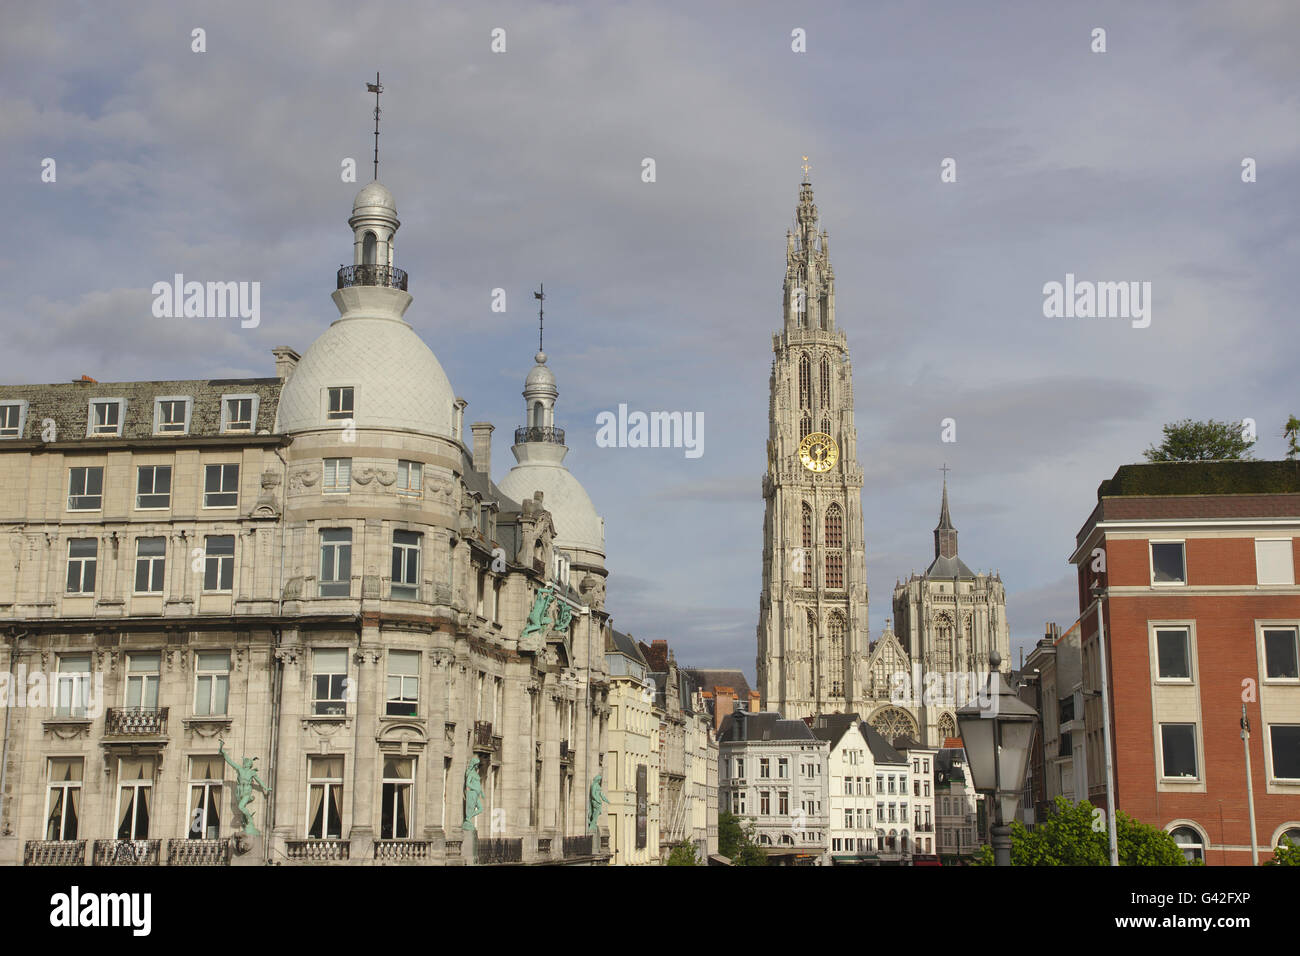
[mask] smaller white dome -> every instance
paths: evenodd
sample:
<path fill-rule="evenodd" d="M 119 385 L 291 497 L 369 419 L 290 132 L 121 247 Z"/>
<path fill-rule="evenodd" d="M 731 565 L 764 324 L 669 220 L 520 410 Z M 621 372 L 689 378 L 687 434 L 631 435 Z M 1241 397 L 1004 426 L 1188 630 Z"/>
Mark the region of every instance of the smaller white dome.
<path fill-rule="evenodd" d="M 544 365 L 538 364 L 532 368 L 526 378 L 525 389 L 537 386 L 549 386 L 554 389 L 556 379 L 554 373 Z"/>
<path fill-rule="evenodd" d="M 605 556 L 603 523 L 582 484 L 559 462 L 566 450 L 563 446 L 544 443 L 529 443 L 512 448 L 520 460 L 499 483 L 500 490 L 516 501 L 531 499 L 535 491 L 543 491 L 543 506 L 551 513 L 556 529 L 555 545 L 562 550 L 576 549 Z"/>
<path fill-rule="evenodd" d="M 364 209 L 383 209 L 395 214 L 395 201 L 390 191 L 381 183 L 374 181 L 362 188 L 358 193 L 354 201 L 353 210 L 354 215 Z"/>

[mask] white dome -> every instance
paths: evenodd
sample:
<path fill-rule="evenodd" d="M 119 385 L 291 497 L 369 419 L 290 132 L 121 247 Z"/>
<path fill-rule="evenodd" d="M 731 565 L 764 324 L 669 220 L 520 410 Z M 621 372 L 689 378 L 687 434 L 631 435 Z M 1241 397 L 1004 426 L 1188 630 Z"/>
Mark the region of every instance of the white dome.
<path fill-rule="evenodd" d="M 395 214 L 395 201 L 390 191 L 378 181 L 374 181 L 362 188 L 355 197 L 353 209 L 354 214 L 365 208 L 376 208 L 388 210 Z"/>
<path fill-rule="evenodd" d="M 454 391 L 434 353 L 407 323 L 388 318 L 339 318 L 306 350 L 280 394 L 276 431 L 292 432 L 337 424 L 326 419 L 328 387 L 354 386 L 355 423 L 358 428 L 397 428 L 452 437 Z"/>
<path fill-rule="evenodd" d="M 501 491 L 516 501 L 531 499 L 535 491 L 543 491 L 543 506 L 551 513 L 556 530 L 555 545 L 562 550 L 576 548 L 604 556 L 603 523 L 586 491 L 574 476 L 558 461 L 534 460 L 525 449 L 548 453 L 564 446 L 529 443 L 515 446 L 522 458 L 497 485 Z"/>

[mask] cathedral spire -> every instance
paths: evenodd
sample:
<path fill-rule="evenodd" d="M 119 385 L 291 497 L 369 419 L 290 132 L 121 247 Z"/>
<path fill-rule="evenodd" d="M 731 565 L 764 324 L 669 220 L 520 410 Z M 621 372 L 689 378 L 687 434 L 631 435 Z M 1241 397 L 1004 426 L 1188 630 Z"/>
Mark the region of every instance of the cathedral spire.
<path fill-rule="evenodd" d="M 934 529 L 935 543 L 935 557 L 953 558 L 957 557 L 957 533 L 950 516 L 948 494 L 946 484 L 946 473 L 947 469 L 945 464 L 941 509 L 938 526 Z"/>

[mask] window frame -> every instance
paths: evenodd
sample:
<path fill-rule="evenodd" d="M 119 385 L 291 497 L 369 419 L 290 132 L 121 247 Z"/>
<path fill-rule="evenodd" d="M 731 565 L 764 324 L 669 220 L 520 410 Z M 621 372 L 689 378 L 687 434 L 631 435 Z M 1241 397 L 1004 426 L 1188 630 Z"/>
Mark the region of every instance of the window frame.
<path fill-rule="evenodd" d="M 166 591 L 167 540 L 165 536 L 157 535 L 141 535 L 136 537 L 136 552 L 133 581 L 133 594 L 141 596 L 161 595 Z M 157 588 L 148 588 L 142 591 L 139 587 L 140 566 L 142 561 L 146 561 L 148 565 L 146 584 L 152 584 L 156 566 L 161 564 L 161 570 L 157 572 L 161 578 Z M 141 555 L 141 545 L 147 541 L 162 541 L 162 555 Z"/>
<path fill-rule="evenodd" d="M 69 465 L 68 469 L 69 473 L 68 482 L 67 511 L 74 512 L 90 512 L 103 510 L 104 465 L 87 465 L 83 466 Z M 98 470 L 100 490 L 96 496 L 87 493 L 90 471 Z M 79 471 L 85 472 L 82 484 L 82 495 L 73 495 L 73 479 L 74 473 Z M 73 498 L 99 499 L 96 507 L 72 507 Z"/>
<path fill-rule="evenodd" d="M 182 395 L 167 395 L 165 396 L 156 396 L 154 402 L 153 435 L 158 437 L 175 436 L 187 436 L 190 432 L 192 420 L 193 397 Z M 163 428 L 162 415 L 162 409 L 163 403 L 177 403 L 182 402 L 184 406 L 184 416 L 179 429 L 173 428 Z"/>
<path fill-rule="evenodd" d="M 26 399 L 0 400 L 0 409 L 17 408 L 17 426 L 9 426 L 0 425 L 0 440 L 21 440 L 25 434 L 27 418 L 29 407 L 29 403 Z M 12 435 L 5 432 L 11 427 L 15 430 Z"/>
<path fill-rule="evenodd" d="M 152 511 L 170 510 L 172 497 L 172 480 L 173 466 L 169 464 L 137 464 L 136 471 L 135 510 Z M 168 489 L 165 496 L 168 502 L 163 505 L 142 505 L 141 500 L 147 497 L 156 498 L 164 496 L 157 489 L 158 469 L 166 469 Z M 145 469 L 152 469 L 151 491 L 145 494 L 140 491 L 140 484 Z"/>
<path fill-rule="evenodd" d="M 123 397 L 97 397 L 88 399 L 87 438 L 102 438 L 121 437 L 123 433 L 127 400 Z M 97 405 L 113 405 L 117 406 L 118 420 L 114 432 L 96 430 L 95 411 Z"/>
<path fill-rule="evenodd" d="M 76 840 L 81 831 L 84 808 L 85 757 L 81 755 L 67 755 L 59 754 L 46 757 L 46 799 L 43 817 L 45 840 L 65 841 Z M 74 780 L 55 780 L 53 776 L 54 770 L 53 765 L 57 760 L 80 764 L 80 776 Z M 56 791 L 60 791 L 60 817 L 57 836 L 51 836 L 50 821 Z M 72 832 L 68 833 L 69 790 L 79 790 L 75 820 L 72 824 Z"/>
<path fill-rule="evenodd" d="M 1291 777 L 1282 777 L 1278 775 L 1276 767 L 1274 737 L 1274 730 L 1278 728 L 1294 729 L 1297 734 L 1297 746 L 1300 746 L 1300 720 L 1283 720 L 1275 722 L 1270 722 L 1266 724 L 1268 747 L 1266 751 L 1268 759 L 1268 778 L 1270 783 L 1279 785 L 1288 786 L 1300 785 L 1300 764 L 1298 764 L 1297 776 Z"/>
<path fill-rule="evenodd" d="M 409 755 L 380 753 L 381 777 L 380 840 L 409 840 L 414 839 L 413 833 L 418 816 L 416 782 L 418 778 L 418 757 L 413 754 Z M 397 811 L 403 788 L 410 791 L 409 805 L 405 821 L 405 835 L 397 835 L 398 816 Z M 409 777 L 389 777 L 386 772 L 389 759 L 409 762 Z M 390 795 L 393 801 L 391 808 L 391 830 L 388 836 L 384 835 L 385 815 L 390 809 L 388 802 Z"/>
<path fill-rule="evenodd" d="M 345 787 L 347 767 L 346 754 L 341 753 L 307 754 L 307 798 L 305 808 L 306 819 L 304 832 L 307 839 L 334 840 L 343 840 Z M 313 788 L 318 786 L 323 788 L 321 807 L 322 815 L 321 836 L 312 836 L 311 795 Z M 337 759 L 342 765 L 339 776 L 313 776 L 313 770 L 318 761 L 322 764 Z M 337 788 L 337 805 L 338 815 L 336 836 L 330 829 L 330 795 L 333 788 Z"/>
<path fill-rule="evenodd" d="M 1300 685 L 1300 623 L 1293 621 L 1275 621 L 1262 620 L 1256 621 L 1257 639 L 1258 666 L 1262 682 L 1272 685 L 1293 686 Z M 1266 634 L 1271 631 L 1289 631 L 1292 635 L 1293 662 L 1297 673 L 1297 677 L 1273 677 L 1269 675 L 1269 661 Z"/>
<path fill-rule="evenodd" d="M 351 420 L 355 421 L 358 389 L 356 385 L 336 385 L 332 386 L 325 386 L 323 390 L 323 417 L 326 422 L 341 422 Z M 331 408 L 332 400 L 332 392 L 339 392 L 339 408 L 337 412 Z M 350 393 L 351 404 L 348 409 L 344 410 L 342 401 L 344 392 Z"/>
<path fill-rule="evenodd" d="M 352 482 L 352 458 L 322 458 L 322 494 L 349 494 Z M 346 476 L 342 478 L 342 487 L 339 486 L 340 480 L 340 463 L 345 463 Z M 331 482 L 331 466 L 333 473 Z"/>
<path fill-rule="evenodd" d="M 229 716 L 230 706 L 230 690 L 231 654 L 229 650 L 212 649 L 196 650 L 195 659 L 193 713 L 196 717 L 220 718 Z M 214 708 L 215 693 L 219 678 L 225 678 L 225 708 L 218 713 Z M 218 656 L 225 656 L 224 671 L 204 666 L 204 657 L 212 658 Z M 206 689 L 207 711 L 202 713 L 199 708 L 199 702 L 204 692 L 202 682 L 206 678 L 209 682 Z"/>
<path fill-rule="evenodd" d="M 341 597 L 350 599 L 352 584 L 352 548 L 354 541 L 353 529 L 349 527 L 319 527 L 318 541 L 320 558 L 317 588 L 318 597 L 325 598 Z M 347 577 L 326 577 L 326 558 L 328 553 L 332 560 L 331 572 L 337 576 L 340 571 L 340 558 L 345 550 L 347 557 Z M 346 540 L 326 540 L 326 534 L 342 535 L 346 533 Z M 327 593 L 327 588 L 336 589 Z"/>
<path fill-rule="evenodd" d="M 203 464 L 204 473 L 203 500 L 202 509 L 209 510 L 238 509 L 239 505 L 241 470 L 241 462 L 213 462 Z M 230 504 L 209 504 L 209 495 L 229 495 L 234 494 L 234 502 Z M 219 491 L 208 491 L 209 477 L 214 468 L 220 470 Z M 225 477 L 227 468 L 234 468 L 234 492 L 226 490 Z"/>
<path fill-rule="evenodd" d="M 1196 684 L 1196 658 L 1193 645 L 1194 638 L 1192 625 L 1188 624 L 1157 623 L 1151 622 L 1151 646 L 1154 681 L 1159 684 L 1190 686 Z M 1164 676 L 1161 671 L 1160 650 L 1160 637 L 1161 633 L 1180 633 L 1184 639 L 1184 661 L 1188 672 L 1186 677 Z"/>
<path fill-rule="evenodd" d="M 204 559 L 204 576 L 201 589 L 202 593 L 220 594 L 225 593 L 233 593 L 235 552 L 237 551 L 237 534 L 205 534 L 204 539 L 203 555 Z M 214 539 L 228 539 L 232 542 L 231 553 L 213 553 L 211 543 Z M 222 581 L 222 575 L 221 570 L 223 561 L 228 561 L 230 570 L 230 587 L 220 587 Z M 209 574 L 213 561 L 216 561 L 216 588 L 208 588 Z"/>
<path fill-rule="evenodd" d="M 221 395 L 220 406 L 220 434 L 255 434 L 260 410 L 260 396 L 255 393 L 231 393 Z M 248 427 L 232 427 L 230 413 L 229 402 L 250 400 L 250 415 Z"/>
<path fill-rule="evenodd" d="M 123 682 L 123 709 L 138 710 L 142 712 L 155 713 L 160 709 L 162 662 L 162 653 L 158 650 L 142 650 L 127 652 Z M 132 659 L 153 658 L 157 661 L 153 670 L 132 670 Z M 131 705 L 132 685 L 138 681 L 139 687 L 139 704 Z M 150 689 L 152 688 L 153 706 L 146 706 Z"/>
<path fill-rule="evenodd" d="M 400 583 L 392 574 L 391 560 L 390 567 L 389 600 L 419 600 L 422 557 L 423 534 L 405 529 L 393 529 L 390 557 L 397 560 L 399 548 L 402 552 L 402 577 Z M 415 542 L 398 542 L 398 534 L 410 535 L 415 538 Z M 414 555 L 414 570 L 412 573 L 410 563 L 412 551 Z M 414 583 L 408 580 L 413 575 Z"/>
<path fill-rule="evenodd" d="M 348 717 L 348 698 L 350 670 L 347 647 L 318 647 L 312 649 L 311 672 L 311 717 Z M 322 670 L 318 660 L 322 652 L 342 653 L 342 670 Z M 317 697 L 317 679 L 322 676 L 330 678 L 327 687 L 327 697 Z M 339 696 L 333 696 L 335 690 L 333 678 L 340 678 L 338 689 Z M 342 705 L 342 711 L 333 712 L 334 705 Z"/>
<path fill-rule="evenodd" d="M 193 754 L 189 756 L 189 765 L 185 839 L 220 839 L 222 806 L 225 783 L 225 761 L 219 755 Z M 221 775 L 214 778 L 201 778 L 196 775 L 195 760 L 215 760 L 221 768 Z M 196 834 L 193 824 L 196 820 L 196 809 L 201 811 L 201 826 Z M 210 827 L 209 810 L 215 810 L 216 825 Z M 196 806 L 196 796 L 200 796 L 201 806 Z M 214 835 L 209 835 L 209 830 L 215 831 Z"/>
<path fill-rule="evenodd" d="M 65 596 L 94 596 L 98 582 L 98 549 L 99 539 L 95 537 L 70 537 L 68 541 L 67 560 L 65 571 Z M 72 555 L 73 544 L 90 541 L 95 545 L 93 554 Z M 74 562 L 79 566 L 77 590 L 71 588 L 71 578 Z M 89 572 L 90 586 L 86 587 L 87 572 Z"/>
<path fill-rule="evenodd" d="M 421 675 L 422 657 L 420 651 L 406 648 L 391 648 L 388 652 L 385 663 L 385 700 L 384 717 L 418 718 L 420 710 L 419 684 Z M 394 661 L 394 655 L 409 656 L 414 657 L 415 670 L 414 674 L 396 673 L 391 669 Z M 409 704 L 412 709 L 412 713 L 394 713 L 391 709 L 395 703 L 401 708 Z M 395 678 L 399 681 L 399 697 L 393 697 L 390 685 Z M 407 698 L 407 681 L 414 681 L 414 698 Z"/>
<path fill-rule="evenodd" d="M 1254 543 L 1256 570 L 1256 586 L 1261 588 L 1292 587 L 1296 584 L 1293 537 L 1255 537 Z M 1260 544 L 1266 544 L 1285 545 L 1284 549 L 1287 559 L 1290 564 L 1290 580 L 1276 581 L 1261 581 Z"/>
<path fill-rule="evenodd" d="M 1180 539 L 1148 539 L 1148 552 L 1150 583 L 1151 587 L 1187 587 L 1189 575 L 1187 557 L 1186 538 Z M 1156 567 L 1154 547 L 1158 545 L 1176 545 L 1180 546 L 1182 550 L 1182 579 L 1177 581 L 1156 581 Z"/>
<path fill-rule="evenodd" d="M 423 483 L 423 462 L 414 460 L 398 459 L 396 490 L 398 494 L 416 498 L 422 497 Z M 412 468 L 418 471 L 419 477 L 414 487 L 411 487 L 410 478 Z M 406 466 L 406 481 L 403 485 L 403 466 Z"/>
<path fill-rule="evenodd" d="M 146 755 L 140 757 L 118 758 L 116 774 L 116 791 L 117 795 L 113 820 L 116 826 L 115 833 L 120 834 L 125 822 L 122 815 L 122 798 L 126 790 L 132 790 L 132 825 L 131 832 L 135 834 L 136 826 L 139 822 L 140 805 L 139 798 L 139 790 L 146 789 L 150 790 L 148 817 L 144 829 L 144 835 L 134 835 L 126 837 L 116 836 L 117 840 L 147 840 L 149 832 L 153 827 L 158 808 L 153 790 L 157 780 L 159 770 L 157 756 Z M 126 782 L 122 780 L 122 765 L 126 759 L 149 760 L 153 771 L 148 779 L 140 778 L 134 781 Z"/>
<path fill-rule="evenodd" d="M 92 673 L 92 654 L 88 651 L 76 651 L 67 653 L 56 653 L 55 692 L 53 703 L 54 716 L 75 719 L 85 719 L 88 713 L 90 684 Z M 84 670 L 64 670 L 64 662 L 84 662 Z M 69 686 L 68 705 L 64 705 L 64 684 Z"/>
<path fill-rule="evenodd" d="M 1158 721 L 1157 726 L 1159 733 L 1159 771 L 1161 783 L 1166 784 L 1172 783 L 1179 784 L 1201 783 L 1203 779 L 1203 771 L 1199 740 L 1199 723 L 1191 721 L 1174 720 L 1176 721 Z M 1183 727 L 1190 728 L 1195 773 L 1191 776 L 1171 776 L 1166 772 L 1165 759 L 1165 733 L 1168 728 Z"/>

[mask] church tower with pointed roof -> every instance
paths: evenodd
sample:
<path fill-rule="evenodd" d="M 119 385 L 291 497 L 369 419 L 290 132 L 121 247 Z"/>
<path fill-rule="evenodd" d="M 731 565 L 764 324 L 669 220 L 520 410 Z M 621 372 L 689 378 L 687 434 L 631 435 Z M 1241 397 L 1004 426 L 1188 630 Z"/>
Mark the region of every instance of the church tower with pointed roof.
<path fill-rule="evenodd" d="M 957 531 L 951 516 L 945 475 L 938 526 L 934 530 L 934 558 L 925 571 L 897 584 L 892 595 L 896 637 L 924 675 L 970 674 L 986 671 L 990 650 L 1000 653 L 1004 670 L 1010 669 L 1009 629 L 1006 614 L 1005 589 L 998 573 L 974 573 L 958 555 Z M 946 737 L 957 735 L 955 716 L 956 702 L 951 706 L 936 704 L 920 708 L 925 729 L 924 743 L 939 747 Z"/>

